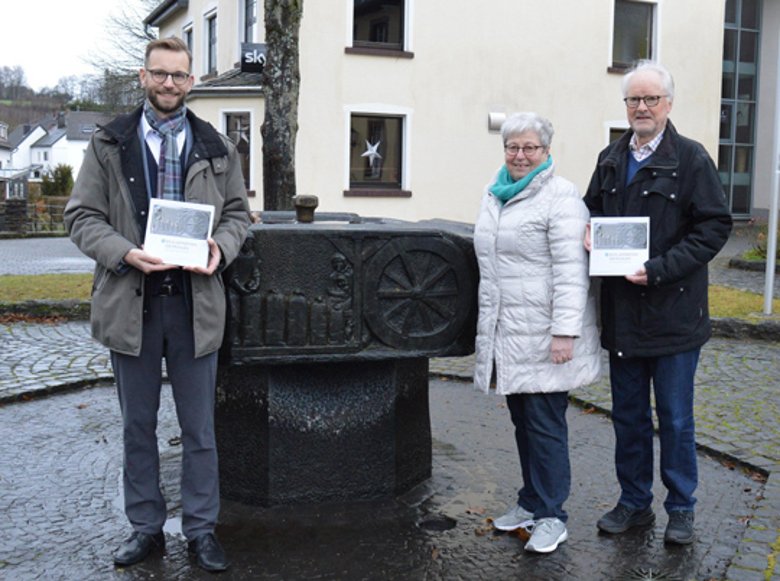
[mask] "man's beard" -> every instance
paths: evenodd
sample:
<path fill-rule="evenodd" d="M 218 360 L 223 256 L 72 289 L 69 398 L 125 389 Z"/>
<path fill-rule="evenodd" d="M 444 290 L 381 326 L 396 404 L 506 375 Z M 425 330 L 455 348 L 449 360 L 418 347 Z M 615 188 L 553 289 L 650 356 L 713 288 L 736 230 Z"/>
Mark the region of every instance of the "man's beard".
<path fill-rule="evenodd" d="M 173 106 L 169 106 L 163 103 L 159 98 L 160 91 L 150 90 L 145 91 L 147 98 L 155 109 L 160 113 L 167 114 L 173 113 L 180 109 L 186 97 L 186 93 L 179 94 Z"/>

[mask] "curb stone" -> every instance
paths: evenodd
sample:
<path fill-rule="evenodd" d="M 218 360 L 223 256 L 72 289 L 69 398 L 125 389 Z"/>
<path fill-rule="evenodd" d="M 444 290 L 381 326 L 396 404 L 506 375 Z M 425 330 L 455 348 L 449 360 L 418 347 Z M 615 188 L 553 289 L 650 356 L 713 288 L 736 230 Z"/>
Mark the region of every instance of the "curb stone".
<path fill-rule="evenodd" d="M 90 301 L 69 300 L 65 301 L 33 300 L 16 303 L 0 303 L 0 315 L 24 315 L 32 318 L 59 317 L 69 320 L 89 320 L 90 314 Z M 712 317 L 712 331 L 714 336 L 736 339 L 743 338 L 770 341 L 780 341 L 780 321 L 766 321 L 750 322 L 734 318 L 722 318 Z"/>

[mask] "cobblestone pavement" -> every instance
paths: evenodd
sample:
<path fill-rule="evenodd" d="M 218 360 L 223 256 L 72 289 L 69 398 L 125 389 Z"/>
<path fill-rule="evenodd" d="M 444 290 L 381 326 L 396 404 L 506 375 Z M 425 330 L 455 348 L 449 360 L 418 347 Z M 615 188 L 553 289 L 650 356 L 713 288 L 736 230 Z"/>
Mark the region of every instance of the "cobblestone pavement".
<path fill-rule="evenodd" d="M 666 547 L 662 540 L 666 519 L 662 509 L 663 489 L 657 483 L 654 507 L 658 516 L 656 525 L 615 537 L 598 534 L 594 522 L 614 504 L 618 487 L 608 476 L 614 442 L 609 418 L 571 406 L 569 414 L 573 485 L 568 503 L 570 539 L 550 556 L 525 553 L 522 541 L 513 535 L 493 533 L 486 518 L 501 515 L 514 500 L 520 476 L 512 429 L 503 398 L 475 392 L 467 382 L 432 380 L 430 390 L 434 474 L 429 481 L 398 500 L 390 501 L 261 509 L 224 501 L 218 533 L 234 564 L 223 579 L 436 580 L 598 580 L 642 578 L 649 571 L 676 579 L 724 579 L 762 485 L 741 472 L 726 469 L 715 459 L 701 454 L 697 541 L 689 547 Z M 0 515 L 0 578 L 12 580 L 141 579 L 189 580 L 209 578 L 195 568 L 186 551 L 180 528 L 178 469 L 181 459 L 177 425 L 169 387 L 164 388 L 158 433 L 161 453 L 162 483 L 168 503 L 167 554 L 124 570 L 114 570 L 110 555 L 130 530 L 120 506 L 121 426 L 113 385 L 69 392 L 0 407 Z"/>
<path fill-rule="evenodd" d="M 741 514 L 741 522 L 747 522 L 744 531 L 730 529 L 739 542 L 736 548 L 727 543 L 705 548 L 698 543 L 696 547 L 722 557 L 721 565 L 708 564 L 702 569 L 686 569 L 686 578 L 722 578 L 738 580 L 761 580 L 780 577 L 780 566 L 777 562 L 780 551 L 780 436 L 780 345 L 779 341 L 757 341 L 742 339 L 714 338 L 704 347 L 698 373 L 695 407 L 698 443 L 703 452 L 713 454 L 735 470 L 730 471 L 716 465 L 712 482 L 720 483 L 719 475 L 729 474 L 742 477 L 740 469 L 745 467 L 759 470 L 768 477 L 755 502 Z M 31 397 L 113 380 L 106 350 L 91 340 L 87 323 L 76 321 L 46 325 L 19 323 L 1 326 L 3 359 L 0 363 L 0 435 L 4 443 L 15 440 L 19 449 L 0 447 L 0 484 L 4 493 L 0 497 L 0 510 L 24 517 L 24 501 L 11 498 L 11 505 L 4 504 L 6 486 L 17 469 L 11 470 L 11 463 L 23 473 L 22 462 L 36 463 L 33 457 L 49 448 L 58 449 L 57 430 L 47 432 L 44 427 L 60 425 L 56 402 L 66 401 L 65 397 L 78 399 L 83 392 L 90 399 L 111 390 L 102 388 L 18 404 L 12 402 Z M 70 462 L 89 476 L 97 469 L 107 480 L 101 485 L 109 499 L 89 500 L 88 496 L 79 497 L 66 508 L 58 506 L 58 495 L 51 491 L 36 495 L 36 502 L 48 510 L 27 519 L 41 527 L 38 533 L 29 533 L 20 524 L 18 530 L 23 532 L 6 542 L 8 530 L 0 526 L 0 578 L 4 577 L 4 569 L 19 564 L 6 558 L 4 547 L 22 545 L 51 528 L 61 530 L 57 537 L 65 547 L 92 544 L 99 545 L 91 557 L 81 555 L 90 566 L 89 572 L 110 574 L 110 563 L 106 564 L 106 542 L 113 546 L 123 534 L 121 512 L 114 506 L 110 515 L 101 513 L 99 523 L 88 522 L 83 525 L 94 533 L 73 531 L 71 520 L 97 502 L 104 513 L 107 505 L 116 503 L 109 498 L 118 491 L 118 467 L 91 467 L 90 452 L 83 452 L 83 457 Z M 726 268 L 728 258 L 747 246 L 751 242 L 733 236 L 728 245 L 711 266 L 711 281 L 763 293 L 763 273 L 747 273 Z M 576 537 L 588 538 L 591 532 L 589 528 L 604 508 L 614 501 L 614 475 L 610 468 L 602 468 L 590 479 L 608 484 L 609 493 L 606 498 L 589 490 L 587 494 L 595 494 L 594 498 L 603 498 L 594 513 L 582 514 L 575 520 L 575 512 L 585 509 L 572 507 L 572 527 L 578 522 L 587 523 L 585 530 L 576 533 Z M 473 358 L 432 359 L 431 375 L 470 380 Z M 592 407 L 608 412 L 611 407 L 607 380 L 572 394 L 581 406 Z M 709 505 L 710 499 L 717 503 L 723 492 L 719 487 L 714 488 L 702 469 L 697 518 L 697 531 L 705 514 L 713 510 Z M 426 574 L 405 578 L 450 578 L 444 569 L 437 569 L 444 545 L 434 543 L 434 549 L 423 543 L 425 547 L 438 552 L 433 564 L 422 569 L 409 569 Z M 183 571 L 189 571 L 185 557 L 176 553 L 173 559 L 165 559 L 166 578 L 185 578 Z M 23 256 L 30 246 L 8 250 L 9 241 L 0 240 L 0 264 L 7 265 L 3 260 L 10 255 L 19 264 L 34 263 Z M 666 561 L 688 560 L 690 555 L 662 551 L 646 562 L 667 571 L 670 566 Z M 38 478 L 56 484 L 61 470 L 42 462 Z M 497 503 L 503 502 L 514 484 L 510 479 L 499 499 L 497 495 L 483 501 L 490 511 L 501 510 Z M 460 475 L 467 473 L 457 462 L 449 467 L 454 471 L 449 485 L 454 491 L 461 487 Z M 259 514 L 260 530 L 272 531 L 274 535 L 288 536 L 290 531 L 279 531 L 275 524 Z M 443 446 L 459 459 L 465 453 L 460 446 L 443 439 L 436 446 Z M 307 543 L 313 538 L 323 540 L 316 531 L 307 530 L 306 536 L 297 540 L 286 537 L 294 546 L 302 541 Z M 628 554 L 646 545 L 644 541 L 638 540 L 635 544 L 615 546 Z M 115 404 L 109 396 L 100 414 L 116 414 Z M 611 467 L 611 453 L 588 466 Z M 492 468 L 502 476 L 509 470 L 515 470 L 516 458 L 507 458 L 510 468 Z M 572 456 L 587 453 L 572 435 Z M 97 429 L 101 425 L 96 419 L 79 423 L 83 429 Z M 608 558 L 600 553 L 605 548 L 598 544 L 591 557 L 597 561 Z M 101 459 L 103 463 L 116 462 L 121 453 L 118 448 L 111 448 L 111 460 Z M 494 441 L 476 433 L 474 447 Z M 22 452 L 28 441 L 42 442 L 38 449 Z M 273 573 L 271 569 L 263 569 L 270 578 L 292 578 L 283 573 Z M 514 553 L 513 564 L 522 563 L 527 557 L 521 551 Z M 28 417 L 30 423 L 6 423 L 9 418 Z M 743 486 L 754 494 L 759 484 L 748 481 Z M 445 463 L 439 448 L 434 471 Z M 446 418 L 464 429 L 470 424 L 464 419 L 459 425 L 456 417 Z M 490 537 L 492 542 L 504 546 L 510 540 Z M 577 476 L 572 501 L 581 493 Z M 594 443 L 586 438 L 594 447 L 611 448 L 602 441 Z M 86 437 L 82 433 L 73 436 L 70 445 Z M 406 539 L 404 543 L 418 547 L 419 539 Z M 473 469 L 483 475 L 484 467 L 479 462 Z M 77 489 L 67 486 L 63 493 L 76 494 Z M 472 556 L 475 568 L 482 561 L 482 557 Z M 114 427 L 110 440 L 121 437 Z M 605 573 L 603 577 L 565 577 L 570 578 L 614 578 Z M 537 578 L 560 579 L 550 570 L 550 576 Z M 435 428 L 437 411 L 435 405 L 432 414 Z M 571 571 L 571 563 L 568 570 L 564 564 L 558 572 Z M 91 269 L 91 265 L 81 265 L 82 271 Z M 392 527 L 400 526 L 397 522 L 383 524 Z M 35 250 L 52 256 L 53 251 Z M 338 573 L 331 577 L 325 575 L 320 578 L 340 578 Z M 258 570 L 259 565 L 251 565 L 248 570 Z M 476 516 L 467 512 L 466 521 Z M 608 425 L 603 415 L 595 414 L 604 422 Z M 369 545 L 358 543 L 365 551 Z M 468 409 L 456 412 L 461 414 L 472 411 Z M 477 457 L 485 453 L 474 450 Z M 249 526 L 245 524 L 234 525 L 239 528 Z M 52 519 L 57 519 L 57 527 L 52 524 Z M 25 436 L 32 440 L 17 440 Z M 99 568 L 95 569 L 95 563 L 102 563 Z M 32 455 L 24 461 L 21 456 Z M 461 578 L 475 578 L 466 574 Z M 659 531 L 655 530 L 656 544 Z M 27 557 L 16 560 L 27 562 Z M 98 532 L 101 526 L 108 530 Z M 664 522 L 662 517 L 657 528 Z"/>

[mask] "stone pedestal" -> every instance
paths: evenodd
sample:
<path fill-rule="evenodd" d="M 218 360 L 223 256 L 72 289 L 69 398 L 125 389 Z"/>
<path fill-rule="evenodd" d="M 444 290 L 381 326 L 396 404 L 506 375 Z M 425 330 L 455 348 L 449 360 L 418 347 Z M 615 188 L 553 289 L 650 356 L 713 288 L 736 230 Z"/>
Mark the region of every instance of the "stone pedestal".
<path fill-rule="evenodd" d="M 228 306 L 228 321 L 220 361 L 216 414 L 222 496 L 259 506 L 373 499 L 402 494 L 430 476 L 432 451 L 428 402 L 428 357 L 462 356 L 473 352 L 477 307 L 476 294 L 478 275 L 469 225 L 435 221 L 416 223 L 319 213 L 306 224 L 285 213 L 263 213 L 262 222 L 252 225 L 239 255 L 225 274 Z"/>
<path fill-rule="evenodd" d="M 253 505 L 271 505 L 372 499 L 402 494 L 431 475 L 431 438 L 428 399 L 428 359 L 419 357 L 411 359 L 309 363 L 290 365 L 247 365 L 222 367 L 218 378 L 216 423 L 219 452 L 221 496 Z"/>

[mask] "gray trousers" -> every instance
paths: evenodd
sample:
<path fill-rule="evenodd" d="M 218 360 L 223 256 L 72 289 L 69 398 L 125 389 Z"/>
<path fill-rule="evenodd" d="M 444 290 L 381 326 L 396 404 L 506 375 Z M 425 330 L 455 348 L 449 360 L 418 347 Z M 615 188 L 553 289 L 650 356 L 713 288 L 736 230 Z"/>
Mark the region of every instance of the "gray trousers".
<path fill-rule="evenodd" d="M 162 358 L 165 358 L 168 376 L 171 383 L 182 439 L 183 452 L 181 481 L 182 527 L 185 536 L 189 541 L 215 528 L 219 510 L 219 487 L 217 454 L 214 426 L 215 388 L 217 361 L 217 352 L 198 358 L 194 358 L 194 344 L 191 318 L 183 294 L 171 297 L 152 297 L 144 317 L 142 350 L 138 358 L 111 351 L 111 360 L 114 371 L 123 421 L 124 455 L 123 482 L 126 514 L 135 531 L 151 534 L 161 531 L 167 515 L 166 504 L 159 485 L 159 454 L 156 432 L 162 377 Z"/>

